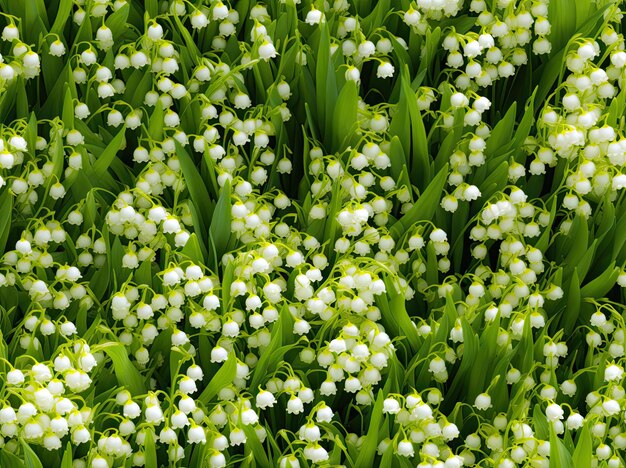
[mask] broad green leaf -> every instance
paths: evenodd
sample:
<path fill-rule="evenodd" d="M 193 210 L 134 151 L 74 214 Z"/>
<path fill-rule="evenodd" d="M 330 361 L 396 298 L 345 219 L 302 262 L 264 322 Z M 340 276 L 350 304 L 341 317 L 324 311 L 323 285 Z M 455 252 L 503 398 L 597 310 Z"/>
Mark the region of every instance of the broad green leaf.
<path fill-rule="evenodd" d="M 539 404 L 535 404 L 534 409 L 533 407 L 532 422 L 533 422 L 536 434 L 536 437 L 545 440 L 550 437 L 550 430 L 549 423 L 544 413 Z"/>
<path fill-rule="evenodd" d="M 368 468 L 372 466 L 372 462 L 376 454 L 376 449 L 378 445 L 379 432 L 380 426 L 383 416 L 382 410 L 384 397 L 383 392 L 379 390 L 375 403 L 371 410 L 369 421 L 369 427 L 362 446 L 354 466 L 357 468 Z"/>
<path fill-rule="evenodd" d="M 415 92 L 411 87 L 411 81 L 408 68 L 406 66 L 401 69 L 400 78 L 400 95 L 398 107 L 389 128 L 389 133 L 398 137 L 402 145 L 405 155 L 410 156 L 406 162 L 410 169 L 412 179 L 421 191 L 431 177 L 431 162 L 428 150 L 427 136 L 420 111 L 417 105 L 417 100 Z"/>
<path fill-rule="evenodd" d="M 62 460 L 61 461 L 61 467 L 59 468 L 73 468 L 73 462 L 72 443 L 68 442 L 65 449 Z"/>
<path fill-rule="evenodd" d="M 155 467 L 159 466 L 157 459 L 155 437 L 154 430 L 152 427 L 148 427 L 145 431 L 145 442 L 143 448 L 144 448 L 145 464 L 146 467 Z"/>
<path fill-rule="evenodd" d="M 183 38 L 185 47 L 189 50 L 189 56 L 194 63 L 192 64 L 196 66 L 197 62 L 202 55 L 191 35 L 188 30 L 183 24 L 180 19 L 178 15 L 171 15 L 176 25 L 176 30 Z"/>
<path fill-rule="evenodd" d="M 336 80 L 335 71 L 330 54 L 330 36 L 329 27 L 326 22 L 322 22 L 319 29 L 320 33 L 320 38 L 317 53 L 316 70 L 315 68 L 317 111 L 317 118 L 321 125 L 321 129 L 325 140 L 329 139 L 332 133 L 333 122 L 332 118 L 335 104 L 338 94 Z"/>
<path fill-rule="evenodd" d="M 74 111 L 73 96 L 72 94 L 69 83 L 66 87 L 62 116 L 63 124 L 65 128 L 72 129 L 74 128 L 74 118 L 75 116 Z"/>
<path fill-rule="evenodd" d="M 21 442 L 24 458 L 24 462 L 25 468 L 44 468 L 41 462 L 33 450 L 26 442 L 22 440 Z"/>
<path fill-rule="evenodd" d="M 0 218 L 0 251 L 4 253 L 10 231 L 12 218 L 13 204 L 13 196 L 9 190 L 4 189 L 0 195 L 0 212 L 2 215 Z"/>
<path fill-rule="evenodd" d="M 5 448 L 0 449 L 0 465 L 4 468 L 25 468 L 26 466 L 24 461 L 17 456 L 10 452 Z"/>
<path fill-rule="evenodd" d="M 233 380 L 236 376 L 237 360 L 234 354 L 230 353 L 228 358 L 222 365 L 220 369 L 214 374 L 209 383 L 202 393 L 197 399 L 206 405 L 216 396 L 221 389 L 231 384 Z"/>
<path fill-rule="evenodd" d="M 17 118 L 22 119 L 26 119 L 30 111 L 30 107 L 26 90 L 26 85 L 25 81 L 23 77 L 18 77 L 16 81 L 16 103 L 15 110 Z"/>
<path fill-rule="evenodd" d="M 577 19 L 576 14 L 579 8 L 575 7 L 567 0 L 552 0 L 549 5 L 549 17 L 552 25 L 549 39 L 554 49 L 559 50 L 565 46 L 576 30 Z"/>
<path fill-rule="evenodd" d="M 222 189 L 210 222 L 210 233 L 214 243 L 217 255 L 217 259 L 218 263 L 226 252 L 227 246 L 231 236 L 231 228 L 232 216 L 231 199 L 232 199 L 230 182 L 226 182 Z"/>
<path fill-rule="evenodd" d="M 60 0 L 55 19 L 49 31 L 54 34 L 61 34 L 68 20 L 70 19 L 73 2 L 72 0 Z"/>
<path fill-rule="evenodd" d="M 189 238 L 187 242 L 181 251 L 181 254 L 188 258 L 195 263 L 199 265 L 203 263 L 203 256 L 201 248 L 195 233 L 192 233 Z"/>
<path fill-rule="evenodd" d="M 575 466 L 573 461 L 571 455 L 560 438 L 556 434 L 554 427 L 551 423 L 550 426 L 550 465 L 566 468 L 572 468 Z M 576 460 L 577 466 L 586 466 L 577 464 L 581 462 Z"/>
<path fill-rule="evenodd" d="M 190 197 L 197 211 L 200 218 L 201 228 L 204 230 L 209 223 L 208 202 L 211 200 L 203 180 L 193 160 L 186 150 L 176 141 L 176 148 L 181 168 Z"/>
<path fill-rule="evenodd" d="M 478 337 L 467 320 L 463 317 L 461 321 L 463 334 L 463 343 L 464 343 L 462 360 L 458 370 L 450 387 L 448 394 L 451 397 L 458 400 L 463 398 L 462 394 L 466 389 L 469 382 L 469 374 L 471 374 L 473 367 L 480 356 L 480 349 Z"/>
<path fill-rule="evenodd" d="M 357 139 L 356 129 L 358 128 L 357 120 L 358 106 L 358 91 L 355 82 L 351 81 L 347 81 L 343 86 L 340 91 L 335 105 L 332 132 L 332 147 L 334 151 L 340 151 L 345 148 L 354 144 Z"/>
<path fill-rule="evenodd" d="M 153 287 L 153 280 L 154 272 L 152 268 L 152 262 L 149 258 L 140 263 L 139 267 L 135 270 L 134 277 L 134 281 L 139 285 L 145 285 L 149 287 Z"/>
<path fill-rule="evenodd" d="M 424 56 L 420 57 L 418 73 L 430 70 L 437 64 L 433 63 L 439 51 L 441 43 L 441 33 L 442 29 L 439 26 L 433 29 L 429 28 L 426 32 L 425 42 L 424 40 L 425 47 Z"/>
<path fill-rule="evenodd" d="M 159 11 L 158 0 L 146 0 L 145 3 L 146 7 L 146 11 L 148 15 L 150 18 L 154 18 L 158 15 Z"/>
<path fill-rule="evenodd" d="M 498 122 L 492 131 L 490 136 L 486 141 L 485 154 L 489 156 L 503 153 L 502 148 L 508 148 L 512 140 L 511 140 L 516 120 L 516 113 L 517 105 L 515 102 L 508 110 L 504 116 Z"/>
<path fill-rule="evenodd" d="M 268 459 L 264 448 L 252 426 L 248 425 L 243 425 L 242 428 L 246 436 L 245 451 L 251 453 L 254 458 L 255 464 L 262 468 L 268 468 L 273 466 Z"/>
<path fill-rule="evenodd" d="M 159 100 L 154 107 L 150 116 L 148 123 L 148 132 L 150 136 L 153 140 L 159 141 L 163 141 L 163 126 L 164 110 L 162 105 Z"/>
<path fill-rule="evenodd" d="M 93 166 L 93 172 L 96 177 L 101 177 L 111 165 L 125 141 L 125 135 L 126 127 L 124 125 L 114 138 L 110 141 L 102 153 L 97 156 L 97 159 Z"/>
<path fill-rule="evenodd" d="M 98 347 L 108 355 L 112 362 L 114 371 L 119 383 L 125 387 L 133 395 L 137 396 L 146 393 L 145 381 L 139 372 L 131 362 L 128 356 L 128 352 L 124 346 L 120 343 L 112 342 L 107 342 Z"/>
<path fill-rule="evenodd" d="M 373 1 L 374 8 L 369 7 L 367 10 L 363 9 L 363 14 L 369 12 L 371 13 L 361 20 L 361 26 L 366 36 L 383 25 L 384 18 L 391 12 L 391 4 L 390 0 Z"/>
<path fill-rule="evenodd" d="M 428 220 L 432 220 L 440 201 L 442 192 L 448 176 L 448 165 L 446 164 L 430 182 L 422 194 L 411 208 L 391 226 L 390 234 L 396 241 L 405 233 L 409 230 L 411 226 L 420 221 Z"/>
<path fill-rule="evenodd" d="M 427 134 L 422 118 L 422 114 L 417 105 L 417 101 L 415 93 L 411 86 L 408 70 L 405 68 L 401 76 L 402 93 L 407 100 L 407 106 L 409 113 L 411 128 L 411 159 L 410 164 L 412 180 L 416 180 L 416 184 L 421 191 L 432 177 L 431 168 L 431 161 L 429 153 Z"/>
<path fill-rule="evenodd" d="M 615 284 L 620 273 L 620 269 L 615 267 L 614 261 L 601 275 L 589 282 L 581 288 L 580 293 L 582 298 L 590 297 L 595 298 L 603 298 Z"/>
<path fill-rule="evenodd" d="M 280 311 L 280 315 L 279 320 L 272 326 L 272 337 L 270 342 L 261 354 L 259 360 L 252 373 L 252 377 L 250 381 L 250 388 L 256 389 L 275 370 L 286 354 L 292 347 L 289 340 L 284 339 L 285 335 L 292 333 L 293 323 L 293 319 L 287 308 L 283 307 Z"/>
<path fill-rule="evenodd" d="M 24 14 L 22 18 L 23 24 L 22 32 L 26 41 L 31 43 L 36 42 L 40 35 L 45 35 L 49 27 L 47 14 L 44 2 L 43 0 L 23 0 L 25 9 Z"/>
<path fill-rule="evenodd" d="M 126 31 L 128 26 L 127 21 L 129 15 L 130 7 L 130 3 L 126 3 L 120 8 L 119 8 L 106 18 L 105 24 L 111 31 L 113 35 L 113 38 L 116 42 L 122 34 Z"/>
<path fill-rule="evenodd" d="M 579 433 L 572 459 L 576 461 L 577 466 L 592 466 L 592 458 L 593 453 L 592 451 L 593 447 L 591 434 L 589 430 L 588 423 L 585 423 Z"/>

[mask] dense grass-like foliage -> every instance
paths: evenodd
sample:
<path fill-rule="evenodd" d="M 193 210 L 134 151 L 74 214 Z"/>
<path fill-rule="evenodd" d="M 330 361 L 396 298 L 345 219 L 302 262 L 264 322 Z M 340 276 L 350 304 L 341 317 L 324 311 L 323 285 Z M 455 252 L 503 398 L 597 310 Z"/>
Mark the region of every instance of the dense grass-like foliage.
<path fill-rule="evenodd" d="M 626 232 L 625 43 L 621 0 L 153 0 L 0 0 L 0 467 L 308 467 L 316 465 L 355 467 L 622 467 L 626 462 L 625 332 Z"/>

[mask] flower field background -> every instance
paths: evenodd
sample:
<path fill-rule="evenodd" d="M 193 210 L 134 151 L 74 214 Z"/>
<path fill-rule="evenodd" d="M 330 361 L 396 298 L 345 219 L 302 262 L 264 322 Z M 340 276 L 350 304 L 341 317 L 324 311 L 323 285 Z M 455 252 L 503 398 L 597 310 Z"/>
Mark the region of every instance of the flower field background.
<path fill-rule="evenodd" d="M 0 467 L 308 467 L 316 465 L 355 467 L 622 467 L 626 462 L 625 320 L 626 254 L 626 183 L 624 3 L 618 0 L 266 0 L 115 0 L 0 0 Z"/>

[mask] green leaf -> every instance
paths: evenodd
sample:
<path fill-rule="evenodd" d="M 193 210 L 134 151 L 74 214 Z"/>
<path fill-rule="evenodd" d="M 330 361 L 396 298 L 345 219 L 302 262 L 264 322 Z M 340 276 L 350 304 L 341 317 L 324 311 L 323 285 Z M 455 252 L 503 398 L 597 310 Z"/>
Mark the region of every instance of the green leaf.
<path fill-rule="evenodd" d="M 124 283 L 131 273 L 130 270 L 123 267 L 122 261 L 125 250 L 121 242 L 120 238 L 116 236 L 113 241 L 112 248 L 111 246 L 109 261 L 110 259 L 109 267 L 111 270 L 115 287 L 120 287 Z"/>
<path fill-rule="evenodd" d="M 66 88 L 63 107 L 62 114 L 62 120 L 65 127 L 69 129 L 74 129 L 74 120 L 75 116 L 74 111 L 73 96 L 72 94 L 69 83 Z"/>
<path fill-rule="evenodd" d="M 604 297 L 610 290 L 614 286 L 621 271 L 619 268 L 615 267 L 615 262 L 613 262 L 601 275 L 591 281 L 581 288 L 580 295 L 583 298 L 587 297 L 598 298 Z"/>
<path fill-rule="evenodd" d="M 116 10 L 110 15 L 107 18 L 105 22 L 106 26 L 110 29 L 113 35 L 113 38 L 116 42 L 122 34 L 126 31 L 128 27 L 127 20 L 129 15 L 130 7 L 130 3 L 126 3 L 120 8 Z"/>
<path fill-rule="evenodd" d="M 272 337 L 269 344 L 262 352 L 256 366 L 255 366 L 250 383 L 250 388 L 256 390 L 259 385 L 277 368 L 278 364 L 282 361 L 285 354 L 292 348 L 291 344 L 282 338 L 287 334 L 285 333 L 291 333 L 293 325 L 293 319 L 287 308 L 283 307 L 280 311 L 280 316 L 278 321 L 273 325 L 272 332 Z"/>
<path fill-rule="evenodd" d="M 332 62 L 330 52 L 330 36 L 329 27 L 326 22 L 322 22 L 319 29 L 320 37 L 317 53 L 317 57 L 315 73 L 315 79 L 317 107 L 317 119 L 320 124 L 324 139 L 329 139 L 332 133 L 333 117 L 334 106 L 338 95 L 335 72 L 335 68 Z"/>
<path fill-rule="evenodd" d="M 592 466 L 592 437 L 586 422 L 583 427 L 579 433 L 578 438 L 573 454 L 573 459 L 576 460 L 577 466 Z"/>
<path fill-rule="evenodd" d="M 549 423 L 539 404 L 535 404 L 533 411 L 532 420 L 535 430 L 537 438 L 545 440 L 550 437 L 550 430 Z"/>
<path fill-rule="evenodd" d="M 16 98 L 16 103 L 15 110 L 17 118 L 21 119 L 25 119 L 28 115 L 30 111 L 30 107 L 26 90 L 26 84 L 24 78 L 20 76 L 16 81 L 16 89 L 17 93 Z"/>
<path fill-rule="evenodd" d="M 390 281 L 386 281 L 387 293 L 391 298 L 389 305 L 390 312 L 395 317 L 402 335 L 406 336 L 412 350 L 417 351 L 420 342 L 418 334 L 413 322 L 411 320 L 406 307 L 405 299 L 403 295 L 395 291 L 395 288 Z"/>
<path fill-rule="evenodd" d="M 23 0 L 25 8 L 24 15 L 22 18 L 23 23 L 22 32 L 26 42 L 36 42 L 40 35 L 46 34 L 48 27 L 48 20 L 45 5 L 42 0 Z"/>
<path fill-rule="evenodd" d="M 466 390 L 469 381 L 469 377 L 480 353 L 479 339 L 469 323 L 465 318 L 461 318 L 461 322 L 463 334 L 463 343 L 464 343 L 462 360 L 458 370 L 450 387 L 448 395 L 456 401 L 462 400 L 463 396 L 456 397 Z"/>
<path fill-rule="evenodd" d="M 125 387 L 134 396 L 145 394 L 146 390 L 145 386 L 145 382 L 141 375 L 131 362 L 128 356 L 128 352 L 124 346 L 120 343 L 110 342 L 106 342 L 98 347 L 109 356 L 113 364 L 114 371 L 119 383 Z"/>
<path fill-rule="evenodd" d="M 426 32 L 426 37 L 424 42 L 425 48 L 423 57 L 420 57 L 418 73 L 425 72 L 432 68 L 433 62 L 437 55 L 441 42 L 441 28 L 439 26 L 433 29 L 429 28 Z"/>
<path fill-rule="evenodd" d="M 347 81 L 341 89 L 335 105 L 332 132 L 332 149 L 339 152 L 347 147 L 355 144 L 358 137 L 357 131 L 358 125 L 357 121 L 358 103 L 358 90 L 355 82 L 351 81 Z"/>
<path fill-rule="evenodd" d="M 0 252 L 5 252 L 5 250 L 11 226 L 13 206 L 13 196 L 9 190 L 4 189 L 0 195 L 0 212 L 3 216 L 0 216 Z"/>
<path fill-rule="evenodd" d="M 209 230 L 215 246 L 218 263 L 226 251 L 231 235 L 231 224 L 232 220 L 231 203 L 231 187 L 228 181 L 222 189 L 214 211 L 212 216 Z"/>
<path fill-rule="evenodd" d="M 403 170 L 406 166 L 406 157 L 402 145 L 398 136 L 393 136 L 390 143 L 389 156 L 391 164 L 390 172 L 393 178 L 397 181 L 402 173 Z"/>
<path fill-rule="evenodd" d="M 158 463 L 156 451 L 156 446 L 154 438 L 154 429 L 151 427 L 147 427 L 145 431 L 145 442 L 143 448 L 144 448 L 145 464 L 146 467 L 159 467 Z"/>
<path fill-rule="evenodd" d="M 196 61 L 197 62 L 203 54 L 198 48 L 194 40 L 189 32 L 187 27 L 182 23 L 178 15 L 172 15 L 173 19 L 176 24 L 176 32 L 180 34 L 184 41 L 185 47 L 189 50 L 188 56 L 193 61 L 193 65 L 197 65 Z M 191 67 L 192 64 L 187 64 Z"/>
<path fill-rule="evenodd" d="M 379 389 L 375 404 L 371 411 L 369 419 L 369 426 L 367 434 L 354 465 L 357 468 L 370 468 L 375 457 L 378 444 L 379 430 L 383 415 L 382 410 L 384 397 L 383 392 Z"/>
<path fill-rule="evenodd" d="M 269 467 L 273 465 L 270 462 L 264 449 L 263 445 L 260 441 L 257 434 L 252 426 L 248 425 L 242 425 L 242 428 L 246 436 L 245 451 L 247 453 L 251 453 L 254 458 L 254 462 L 261 467 Z"/>
<path fill-rule="evenodd" d="M 153 274 L 152 263 L 150 259 L 145 259 L 134 272 L 134 280 L 136 284 L 141 285 L 145 285 L 152 288 L 153 284 Z"/>
<path fill-rule="evenodd" d="M 90 288 L 98 300 L 102 300 L 103 297 L 108 288 L 110 282 L 111 274 L 110 266 L 110 262 L 111 261 L 107 260 L 102 268 L 98 269 L 91 278 L 89 285 Z"/>
<path fill-rule="evenodd" d="M 486 141 L 485 154 L 491 156 L 505 152 L 504 148 L 508 149 L 511 142 L 516 119 L 516 114 L 517 104 L 513 103 L 505 115 L 505 116 L 500 119 L 492 131 L 490 136 Z"/>
<path fill-rule="evenodd" d="M 622 90 L 618 95 L 618 96 L 612 100 L 608 112 L 607 125 L 614 127 L 619 125 L 619 121 L 624 115 L 624 109 L 626 105 L 626 92 L 623 88 Z"/>
<path fill-rule="evenodd" d="M 565 446 L 562 440 L 557 436 L 553 425 L 550 423 L 550 466 L 556 466 L 560 468 L 573 468 L 574 464 L 571 455 Z M 578 464 L 575 466 L 592 466 L 590 465 L 586 465 Z M 579 463 L 578 459 L 576 463 Z"/>
<path fill-rule="evenodd" d="M 361 20 L 361 27 L 365 35 L 368 35 L 375 30 L 382 26 L 385 18 L 390 12 L 392 9 L 390 0 L 378 0 L 374 2 L 374 6 L 373 10 L 370 6 L 362 11 L 362 16 L 367 16 Z M 366 15 L 367 11 L 371 14 Z"/>
<path fill-rule="evenodd" d="M 126 127 L 124 125 L 114 138 L 110 141 L 106 147 L 98 156 L 96 161 L 93 165 L 92 170 L 96 177 L 99 177 L 106 172 L 111 165 L 121 147 L 125 141 L 125 133 Z"/>
<path fill-rule="evenodd" d="M 146 12 L 149 16 L 151 18 L 155 18 L 158 14 L 159 10 L 158 5 L 158 0 L 146 0 L 145 3 Z"/>
<path fill-rule="evenodd" d="M 579 215 L 577 215 L 574 219 L 567 237 L 562 249 L 562 254 L 564 263 L 570 269 L 577 267 L 585 254 L 587 250 L 589 239 L 589 227 L 586 219 Z"/>
<path fill-rule="evenodd" d="M 552 0 L 549 4 L 549 11 L 548 15 L 552 26 L 549 39 L 554 49 L 559 50 L 565 46 L 576 30 L 576 26 L 577 20 L 576 15 L 578 8 L 575 7 L 576 1 L 573 6 L 569 0 Z"/>
<path fill-rule="evenodd" d="M 402 64 L 408 68 L 410 76 L 414 76 L 413 71 L 414 71 L 413 62 L 411 59 L 410 52 L 406 50 L 404 45 L 401 44 L 393 34 L 388 37 L 391 42 L 393 48 L 392 50 L 394 57 L 396 63 Z M 423 74 L 419 73 L 418 76 L 421 75 L 423 78 Z"/>
<path fill-rule="evenodd" d="M 200 219 L 201 227 L 204 230 L 208 224 L 209 218 L 208 207 L 208 203 L 211 199 L 203 180 L 193 160 L 186 150 L 176 141 L 176 149 L 181 168 L 190 197 L 198 213 Z"/>
<path fill-rule="evenodd" d="M 94 37 L 92 25 L 92 21 L 83 21 L 78 30 L 74 39 L 74 45 L 83 41 L 91 41 Z"/>
<path fill-rule="evenodd" d="M 148 124 L 148 132 L 150 136 L 153 140 L 159 141 L 163 141 L 163 126 L 164 110 L 162 105 L 160 101 L 157 101 L 157 103 L 154 107 L 149 119 Z"/>
<path fill-rule="evenodd" d="M 54 23 L 50 29 L 50 33 L 56 34 L 60 35 L 64 29 L 65 25 L 71 16 L 71 12 L 73 4 L 73 0 L 60 0 L 55 19 Z"/>
<path fill-rule="evenodd" d="M 41 462 L 35 453 L 32 449 L 27 443 L 22 440 L 21 443 L 23 451 L 24 457 L 24 464 L 26 468 L 44 468 Z"/>
<path fill-rule="evenodd" d="M 73 468 L 73 460 L 72 445 L 69 441 L 66 445 L 66 448 L 62 459 L 60 468 Z"/>
<path fill-rule="evenodd" d="M 413 206 L 400 218 L 391 226 L 390 234 L 396 241 L 416 223 L 420 221 L 428 220 L 432 220 L 440 201 L 442 192 L 446 182 L 448 174 L 448 167 L 447 163 L 431 181 Z"/>
<path fill-rule="evenodd" d="M 481 333 L 479 339 L 480 359 L 477 360 L 474 368 L 471 374 L 467 392 L 467 399 L 474 399 L 479 393 L 483 392 L 486 386 L 491 382 L 495 364 L 497 360 L 497 339 L 499 331 L 499 321 L 495 320 L 487 325 Z M 447 301 L 447 306 L 449 310 L 449 315 L 452 316 L 452 309 L 454 305 L 451 301 Z M 456 307 L 453 312 L 456 314 Z M 451 321 L 453 326 L 455 323 Z"/>
<path fill-rule="evenodd" d="M 234 354 L 230 353 L 226 361 L 215 374 L 198 399 L 206 405 L 216 396 L 221 389 L 231 384 L 236 375 L 237 360 Z"/>
<path fill-rule="evenodd" d="M 189 238 L 187 242 L 181 251 L 181 254 L 190 259 L 194 263 L 199 265 L 203 263 L 203 256 L 201 248 L 197 237 L 195 233 L 192 233 Z"/>
<path fill-rule="evenodd" d="M 528 99 L 524 110 L 524 114 L 516 130 L 515 130 L 511 144 L 511 148 L 520 148 L 529 134 L 535 121 L 534 110 L 534 98 L 537 92 L 538 88 L 535 88 L 532 94 Z"/>
<path fill-rule="evenodd" d="M 410 155 L 411 153 L 410 165 L 411 177 L 415 182 L 419 189 L 422 190 L 431 178 L 431 162 L 429 152 L 427 136 L 421 113 L 418 107 L 415 93 L 411 87 L 410 79 L 408 69 L 405 67 L 401 76 L 401 94 L 406 100 L 410 123 L 411 137 Z"/>
<path fill-rule="evenodd" d="M 18 457 L 12 453 L 5 448 L 0 449 L 0 465 L 4 468 L 25 468 L 25 463 Z M 61 468 L 66 468 L 65 466 Z"/>

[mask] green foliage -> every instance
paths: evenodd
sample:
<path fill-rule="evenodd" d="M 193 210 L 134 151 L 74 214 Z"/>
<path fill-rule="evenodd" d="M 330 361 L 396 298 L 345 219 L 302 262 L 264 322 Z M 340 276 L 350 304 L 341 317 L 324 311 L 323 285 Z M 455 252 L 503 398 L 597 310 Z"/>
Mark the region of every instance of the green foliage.
<path fill-rule="evenodd" d="M 120 467 L 499 466 L 612 467 L 625 465 L 624 324 L 626 274 L 625 71 L 622 0 L 423 1 L 167 0 L 128 1 L 0 0 L 0 467 Z"/>

